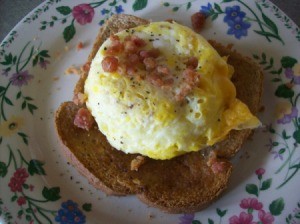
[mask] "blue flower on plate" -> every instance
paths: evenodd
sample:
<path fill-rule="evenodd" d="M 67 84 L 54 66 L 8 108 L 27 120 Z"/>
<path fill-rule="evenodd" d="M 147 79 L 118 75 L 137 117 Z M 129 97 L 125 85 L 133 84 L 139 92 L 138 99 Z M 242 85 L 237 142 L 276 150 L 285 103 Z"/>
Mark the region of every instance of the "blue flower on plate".
<path fill-rule="evenodd" d="M 123 10 L 122 5 L 118 5 L 120 6 L 116 6 L 115 9 L 116 13 L 119 14 L 125 11 Z"/>
<path fill-rule="evenodd" d="M 69 201 L 64 202 L 61 204 L 61 208 L 59 209 L 56 218 L 55 216 L 55 221 L 61 224 L 84 224 L 85 222 L 85 216 L 79 209 L 77 203 L 76 203 L 71 200 L 67 200 Z"/>
<path fill-rule="evenodd" d="M 235 6 L 231 7 L 226 7 L 225 12 L 226 16 L 224 18 L 224 22 L 228 23 L 228 24 L 232 22 L 233 21 L 234 21 L 238 18 L 243 19 L 245 17 L 246 13 L 242 11 L 241 11 L 239 6 Z"/>
<path fill-rule="evenodd" d="M 108 10 L 104 8 L 104 9 L 101 10 L 101 14 L 104 15 L 108 13 L 110 11 Z"/>
<path fill-rule="evenodd" d="M 201 6 L 200 11 L 202 13 L 206 15 L 207 16 L 209 16 L 212 11 L 213 11 L 211 3 L 207 3 L 209 4 L 206 6 Z"/>
<path fill-rule="evenodd" d="M 233 35 L 238 39 L 239 39 L 243 36 L 247 36 L 248 32 L 249 27 L 250 29 L 251 24 L 247 22 L 243 21 L 243 19 L 239 17 L 236 17 L 235 19 L 229 22 L 228 21 L 229 28 L 226 34 Z"/>

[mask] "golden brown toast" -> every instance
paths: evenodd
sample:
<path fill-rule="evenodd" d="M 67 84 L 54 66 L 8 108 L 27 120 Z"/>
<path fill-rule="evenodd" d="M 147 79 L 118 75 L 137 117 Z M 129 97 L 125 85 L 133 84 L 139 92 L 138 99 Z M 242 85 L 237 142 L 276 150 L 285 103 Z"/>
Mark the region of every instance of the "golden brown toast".
<path fill-rule="evenodd" d="M 77 168 L 79 172 L 87 178 L 92 185 L 108 194 L 120 195 L 135 194 L 148 205 L 160 208 L 165 211 L 173 213 L 194 212 L 204 208 L 217 198 L 225 189 L 232 171 L 232 166 L 229 159 L 234 156 L 250 134 L 251 130 L 232 131 L 227 139 L 205 150 L 198 152 L 193 152 L 168 160 L 154 160 L 146 157 L 144 164 L 136 171 L 131 169 L 131 161 L 136 158 L 139 154 L 126 154 L 111 147 L 106 138 L 98 129 L 96 123 L 89 132 L 74 125 L 74 117 L 80 107 L 71 102 L 65 102 L 58 109 L 55 120 L 58 134 L 63 144 L 63 150 L 70 162 Z M 247 104 L 253 114 L 258 112 L 262 88 L 262 74 L 258 66 L 250 60 L 219 44 L 212 42 L 212 44 L 221 55 L 229 56 L 229 63 L 234 66 L 235 70 L 233 81 L 237 88 L 237 97 Z M 148 23 L 148 21 L 130 15 L 116 15 L 111 17 L 101 29 L 87 62 L 92 60 L 100 46 L 112 33 L 139 25 Z M 224 167 L 223 172 L 214 173 L 208 163 L 209 159 L 207 155 L 210 150 L 215 150 L 219 161 L 223 162 Z M 81 76 L 73 93 L 83 92 L 84 83 L 89 71 Z"/>

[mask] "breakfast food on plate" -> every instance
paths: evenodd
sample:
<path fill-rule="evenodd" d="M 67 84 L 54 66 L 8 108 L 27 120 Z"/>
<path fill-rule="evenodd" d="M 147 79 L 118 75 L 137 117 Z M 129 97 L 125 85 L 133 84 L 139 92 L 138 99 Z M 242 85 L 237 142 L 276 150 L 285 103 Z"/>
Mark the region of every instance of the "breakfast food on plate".
<path fill-rule="evenodd" d="M 254 115 L 258 111 L 262 88 L 262 73 L 257 65 L 234 51 L 215 42 L 208 43 L 205 39 L 188 28 L 173 22 L 152 22 L 129 15 L 115 15 L 110 18 L 101 29 L 85 66 L 85 70 L 75 88 L 73 102 L 66 102 L 61 105 L 56 114 L 56 125 L 59 136 L 64 145 L 63 149 L 70 161 L 93 185 L 109 194 L 120 195 L 135 194 L 146 203 L 172 213 L 197 211 L 205 207 L 220 195 L 226 188 L 232 169 L 229 159 L 233 157 L 250 134 L 252 128 L 259 126 L 260 122 Z"/>

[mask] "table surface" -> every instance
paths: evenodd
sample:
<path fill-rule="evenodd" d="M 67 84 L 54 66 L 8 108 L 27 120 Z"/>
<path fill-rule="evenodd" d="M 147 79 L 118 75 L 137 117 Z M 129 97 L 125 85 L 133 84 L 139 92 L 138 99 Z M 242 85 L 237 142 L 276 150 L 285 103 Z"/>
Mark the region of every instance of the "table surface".
<path fill-rule="evenodd" d="M 0 41 L 4 39 L 5 37 L 21 19 L 37 6 L 43 2 L 42 0 L 0 0 Z M 300 0 L 270 0 L 275 4 L 281 9 L 300 27 L 300 18 L 299 14 L 300 8 Z"/>

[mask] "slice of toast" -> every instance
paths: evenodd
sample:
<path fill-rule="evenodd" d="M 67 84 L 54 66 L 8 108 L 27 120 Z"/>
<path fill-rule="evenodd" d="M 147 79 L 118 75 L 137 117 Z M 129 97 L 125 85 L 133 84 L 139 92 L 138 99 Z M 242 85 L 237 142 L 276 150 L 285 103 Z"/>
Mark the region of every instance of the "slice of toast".
<path fill-rule="evenodd" d="M 63 144 L 63 150 L 69 160 L 89 181 L 94 186 L 109 194 L 120 195 L 135 194 L 148 205 L 160 208 L 165 211 L 173 213 L 194 212 L 204 208 L 217 198 L 225 189 L 232 171 L 232 166 L 229 159 L 234 156 L 250 134 L 251 130 L 232 131 L 227 139 L 205 150 L 198 152 L 193 152 L 168 160 L 154 160 L 146 157 L 144 164 L 136 171 L 131 169 L 131 161 L 136 158 L 139 154 L 126 154 L 111 147 L 106 138 L 98 129 L 96 124 L 88 131 L 79 128 L 74 125 L 74 117 L 80 107 L 71 102 L 64 102 L 57 111 L 55 121 L 58 134 Z M 229 56 L 229 62 L 235 69 L 233 80 L 237 88 L 237 97 L 248 105 L 252 113 L 257 114 L 262 90 L 262 73 L 257 65 L 228 48 L 216 43 L 211 43 L 221 55 Z M 148 21 L 130 15 L 116 15 L 111 17 L 101 29 L 88 60 L 90 62 L 103 42 L 113 33 L 125 29 L 148 23 Z M 223 163 L 223 172 L 214 173 L 208 163 L 209 159 L 208 155 L 211 150 L 215 151 L 219 161 Z M 88 74 L 88 70 L 81 77 L 73 93 L 83 92 L 85 80 Z"/>

